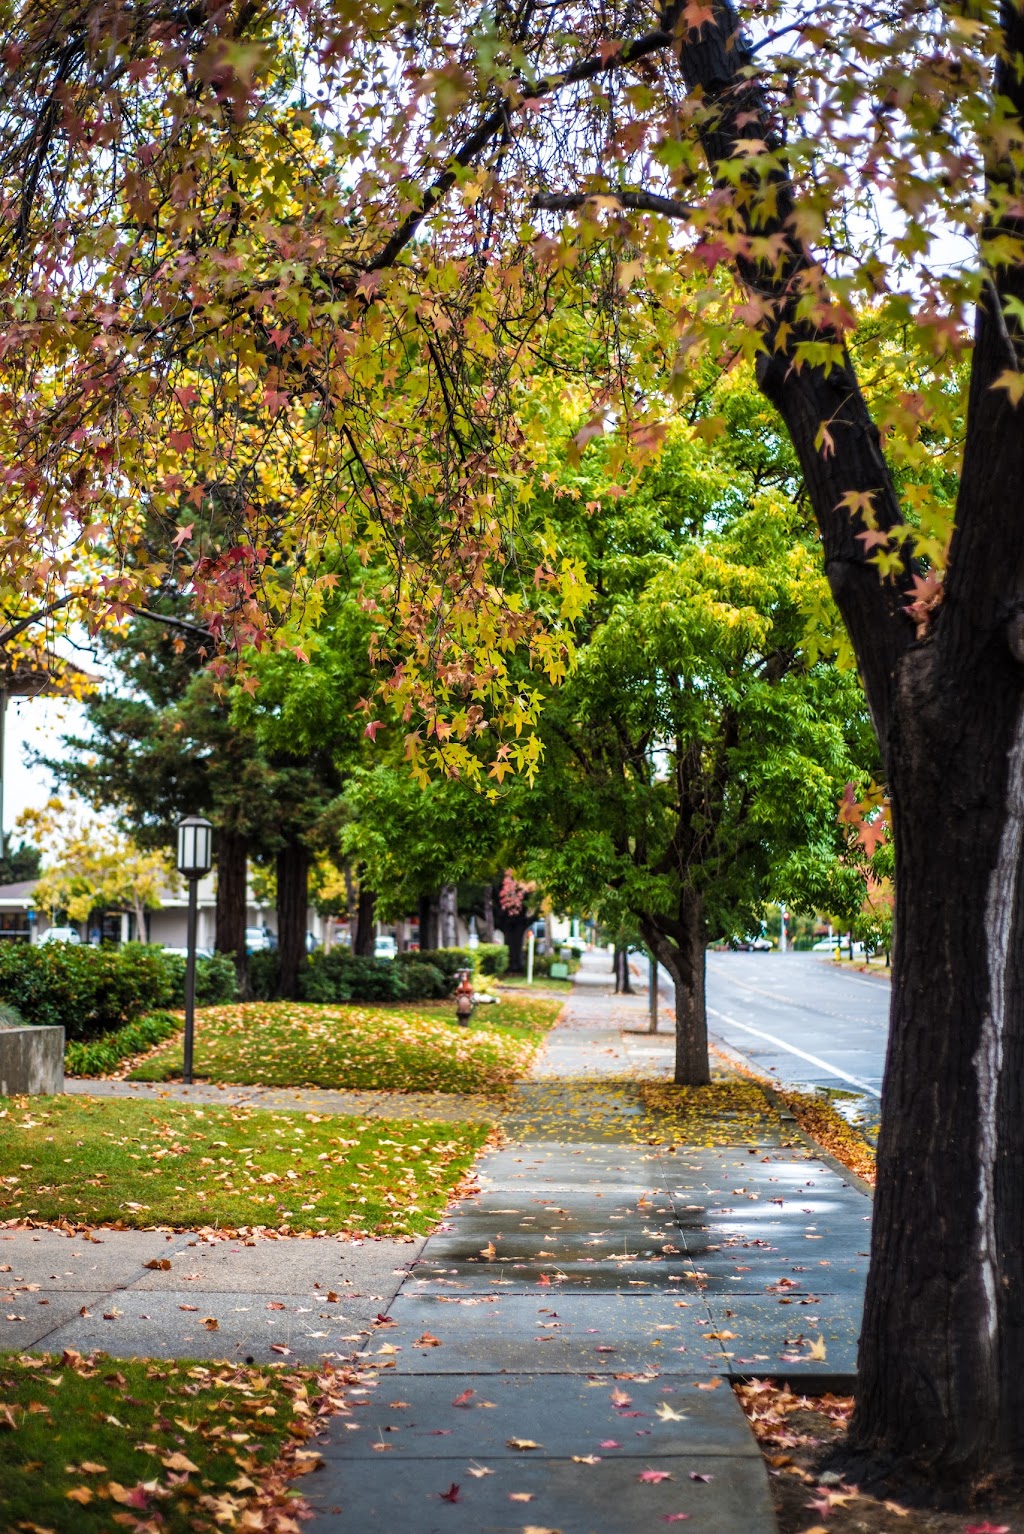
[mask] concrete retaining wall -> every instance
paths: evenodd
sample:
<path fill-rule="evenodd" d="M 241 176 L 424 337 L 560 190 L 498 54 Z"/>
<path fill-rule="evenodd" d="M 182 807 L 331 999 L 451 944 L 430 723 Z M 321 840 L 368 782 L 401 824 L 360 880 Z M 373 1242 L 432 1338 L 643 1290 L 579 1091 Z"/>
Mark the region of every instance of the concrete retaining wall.
<path fill-rule="evenodd" d="M 65 1032 L 64 1027 L 46 1026 L 0 1028 L 0 1095 L 46 1095 L 63 1093 L 64 1088 L 64 1071 L 63 1067 Z"/>

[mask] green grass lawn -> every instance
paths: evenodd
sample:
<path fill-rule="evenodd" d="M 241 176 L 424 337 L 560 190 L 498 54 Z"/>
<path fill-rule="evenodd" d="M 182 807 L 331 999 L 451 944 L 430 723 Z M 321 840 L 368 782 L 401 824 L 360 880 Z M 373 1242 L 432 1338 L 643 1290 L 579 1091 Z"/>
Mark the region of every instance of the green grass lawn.
<path fill-rule="evenodd" d="M 539 992 L 541 998 L 548 993 L 559 996 L 568 995 L 573 989 L 573 980 L 546 977 L 538 975 L 532 983 L 528 986 L 525 975 L 514 975 L 504 974 L 499 981 L 499 989 L 514 991 L 529 996 L 534 992 Z"/>
<path fill-rule="evenodd" d="M 229 1107 L 63 1096 L 0 1101 L 0 1217 L 147 1227 L 267 1227 L 297 1231 L 408 1234 L 430 1228 L 488 1135 L 489 1124 L 373 1120 Z"/>
<path fill-rule="evenodd" d="M 236 1526 L 259 1474 L 275 1460 L 291 1437 L 301 1440 L 309 1432 L 310 1401 L 317 1394 L 316 1375 L 310 1370 L 110 1359 L 106 1356 L 31 1357 L 0 1353 L 0 1424 L 5 1429 L 0 1460 L 0 1529 L 35 1534 L 104 1534 L 121 1526 L 186 1534 Z"/>
<path fill-rule="evenodd" d="M 414 1091 L 473 1092 L 500 1091 L 525 1075 L 539 1039 L 556 1018 L 560 1004 L 553 998 L 507 997 L 497 1005 L 479 1006 L 468 1029 L 454 1023 L 454 1004 L 376 1006 L 257 1002 L 206 1008 L 197 1014 L 194 1069 L 196 1079 L 227 1083 Z M 154 1049 L 131 1073 L 132 1080 L 165 1081 L 181 1076 L 182 1043 L 179 1035 Z"/>

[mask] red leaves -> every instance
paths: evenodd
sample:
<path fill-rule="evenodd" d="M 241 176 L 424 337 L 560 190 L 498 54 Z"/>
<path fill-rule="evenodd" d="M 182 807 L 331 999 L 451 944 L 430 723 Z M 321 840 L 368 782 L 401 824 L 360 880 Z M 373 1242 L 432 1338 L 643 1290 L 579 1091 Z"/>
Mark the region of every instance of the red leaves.
<path fill-rule="evenodd" d="M 638 1483 L 651 1484 L 658 1484 L 673 1479 L 672 1474 L 666 1471 L 656 1470 L 648 1468 L 638 1474 L 637 1479 Z"/>
<path fill-rule="evenodd" d="M 475 1393 L 472 1388 L 467 1388 L 456 1397 L 450 1404 L 454 1407 L 467 1407 L 471 1399 Z"/>
<path fill-rule="evenodd" d="M 438 1494 L 440 1499 L 450 1503 L 455 1503 L 461 1501 L 459 1484 L 452 1482 L 447 1491 Z"/>

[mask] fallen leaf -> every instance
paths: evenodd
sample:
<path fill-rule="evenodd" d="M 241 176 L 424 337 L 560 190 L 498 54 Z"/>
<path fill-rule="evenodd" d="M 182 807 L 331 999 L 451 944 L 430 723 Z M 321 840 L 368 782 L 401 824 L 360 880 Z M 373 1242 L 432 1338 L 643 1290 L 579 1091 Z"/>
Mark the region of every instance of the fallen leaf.
<path fill-rule="evenodd" d="M 620 1448 L 621 1444 L 617 1440 L 608 1439 L 600 1442 L 599 1444 L 599 1448 L 604 1449 L 613 1449 Z"/>
<path fill-rule="evenodd" d="M 160 1271 L 169 1271 L 171 1268 L 171 1263 L 169 1259 L 163 1258 L 152 1258 L 144 1264 L 145 1269 Z"/>
<path fill-rule="evenodd" d="M 594 1465 L 601 1462 L 601 1456 L 595 1454 L 585 1455 L 586 1456 L 572 1455 L 572 1462 L 590 1465 Z"/>
<path fill-rule="evenodd" d="M 533 1440 L 511 1437 L 506 1442 L 508 1447 L 520 1451 L 527 1451 L 540 1449 L 541 1445 Z"/>
<path fill-rule="evenodd" d="M 534 1500 L 534 1494 L 523 1492 L 509 1493 L 509 1500 L 519 1503 L 527 1503 Z"/>
<path fill-rule="evenodd" d="M 610 1400 L 612 1405 L 616 1407 L 624 1407 L 632 1404 L 632 1398 L 624 1391 L 620 1388 L 616 1387 L 611 1392 Z"/>
<path fill-rule="evenodd" d="M 443 1345 L 440 1340 L 433 1336 L 429 1331 L 425 1331 L 420 1338 L 416 1339 L 414 1346 L 423 1347 L 439 1347 Z"/>
<path fill-rule="evenodd" d="M 282 1311 L 286 1309 L 285 1303 L 272 1301 L 267 1303 L 266 1309 L 273 1311 Z"/>
<path fill-rule="evenodd" d="M 454 1407 L 466 1407 L 475 1392 L 472 1388 L 467 1388 L 456 1397 L 450 1404 Z"/>
<path fill-rule="evenodd" d="M 452 1482 L 447 1491 L 438 1494 L 440 1499 L 452 1503 L 460 1502 L 460 1486 L 456 1483 Z"/>
<path fill-rule="evenodd" d="M 696 1388 L 705 1391 L 717 1389 L 721 1384 L 721 1378 L 717 1377 L 709 1382 L 697 1382 Z"/>
<path fill-rule="evenodd" d="M 475 1478 L 482 1478 L 495 1473 L 491 1468 L 479 1466 L 472 1466 L 467 1469 L 467 1474 Z"/>
<path fill-rule="evenodd" d="M 161 1462 L 165 1468 L 173 1471 L 189 1473 L 198 1473 L 198 1467 L 181 1452 L 177 1451 L 163 1458 Z"/>
<path fill-rule="evenodd" d="M 291 1351 L 289 1347 L 282 1343 L 272 1343 L 269 1350 L 285 1356 L 290 1356 Z"/>
<path fill-rule="evenodd" d="M 826 1361 L 826 1346 L 823 1335 L 819 1334 L 817 1340 L 809 1342 L 809 1352 L 808 1356 L 811 1360 L 818 1361 Z"/>
<path fill-rule="evenodd" d="M 76 1502 L 84 1506 L 91 1502 L 94 1494 L 91 1489 L 85 1486 L 80 1486 L 70 1489 L 65 1493 L 66 1499 Z"/>
<path fill-rule="evenodd" d="M 523 1527 L 523 1534 L 562 1534 L 561 1530 L 545 1526 L 528 1525 Z"/>
<path fill-rule="evenodd" d="M 688 1419 L 688 1414 L 684 1412 L 676 1412 L 668 1403 L 663 1401 L 658 1406 L 656 1410 L 656 1416 L 663 1421 L 684 1421 Z"/>
<path fill-rule="evenodd" d="M 493 1261 L 497 1254 L 496 1248 L 492 1242 L 488 1242 L 486 1246 L 480 1250 L 480 1254 L 484 1256 L 487 1261 Z"/>
<path fill-rule="evenodd" d="M 328 1303 L 338 1303 L 340 1299 L 340 1295 L 334 1291 L 328 1291 L 326 1298 Z"/>
<path fill-rule="evenodd" d="M 93 1474 L 107 1474 L 108 1472 L 106 1465 L 89 1461 L 83 1461 L 79 1467 L 82 1473 Z"/>
<path fill-rule="evenodd" d="M 694 1482 L 709 1483 L 713 1481 L 714 1477 L 712 1474 L 708 1474 L 692 1471 L 689 1474 L 689 1479 Z"/>
<path fill-rule="evenodd" d="M 215 1331 L 219 1330 L 219 1322 L 216 1317 L 209 1316 L 202 1319 L 202 1325 L 209 1331 Z"/>
<path fill-rule="evenodd" d="M 673 1478 L 670 1472 L 655 1470 L 648 1468 L 638 1474 L 637 1480 L 641 1483 L 657 1484 Z"/>
<path fill-rule="evenodd" d="M 108 1320 L 112 1320 L 118 1318 L 122 1315 L 121 1311 L 115 1307 L 108 1311 L 103 1312 L 103 1319 Z"/>
<path fill-rule="evenodd" d="M 186 1304 L 179 1304 L 179 1310 L 187 1312 L 194 1312 L 198 1311 L 198 1306 Z"/>

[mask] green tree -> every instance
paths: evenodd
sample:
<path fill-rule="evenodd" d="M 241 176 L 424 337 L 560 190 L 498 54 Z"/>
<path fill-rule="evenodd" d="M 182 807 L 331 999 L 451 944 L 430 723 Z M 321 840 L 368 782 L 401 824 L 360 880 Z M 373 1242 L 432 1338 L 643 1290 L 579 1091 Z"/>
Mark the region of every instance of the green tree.
<path fill-rule="evenodd" d="M 546 889 L 566 908 L 593 909 L 608 926 L 634 925 L 676 983 L 676 1081 L 696 1084 L 709 1081 L 704 985 L 707 942 L 758 927 L 768 898 L 859 907 L 864 882 L 840 867 L 836 804 L 846 781 L 862 771 L 852 752 L 866 731 L 863 701 L 856 674 L 810 658 L 804 646 L 807 602 L 823 598 L 813 552 L 780 508 L 761 508 L 732 519 L 729 528 L 680 547 L 674 555 L 619 555 L 573 675 L 547 703 L 541 720 L 546 752 L 539 782 L 547 845 L 535 860 Z"/>

